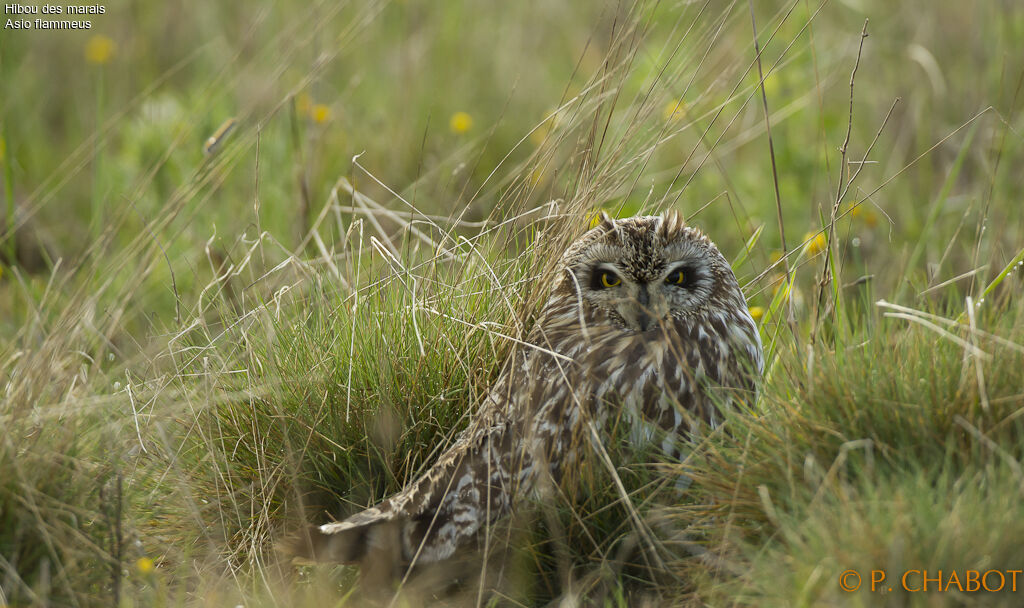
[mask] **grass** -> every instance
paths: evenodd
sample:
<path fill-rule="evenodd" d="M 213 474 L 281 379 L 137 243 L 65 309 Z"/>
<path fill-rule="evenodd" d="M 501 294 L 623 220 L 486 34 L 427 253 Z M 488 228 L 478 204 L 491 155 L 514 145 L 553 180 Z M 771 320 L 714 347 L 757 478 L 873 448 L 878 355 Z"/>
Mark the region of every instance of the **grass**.
<path fill-rule="evenodd" d="M 5 204 L 0 239 L 0 605 L 356 605 L 358 591 L 350 569 L 284 565 L 274 545 L 303 522 L 342 517 L 392 493 L 427 467 L 467 420 L 513 343 L 534 322 L 557 256 L 601 208 L 621 216 L 675 207 L 707 231 L 731 260 L 760 323 L 769 363 L 757 406 L 732 413 L 724 431 L 697 438 L 685 464 L 666 462 L 608 441 L 613 470 L 591 458 L 553 504 L 525 504 L 503 530 L 513 541 L 506 603 L 538 606 L 572 593 L 600 605 L 1018 605 L 1020 594 L 950 585 L 948 573 L 1020 570 L 1022 386 L 1021 215 L 1022 106 L 1024 11 L 1010 4 L 840 2 L 572 4 L 284 3 L 243 11 L 184 1 L 109 10 L 94 19 L 95 32 L 15 32 L 0 39 L 0 126 Z M 942 591 L 902 590 L 902 572 L 945 572 Z M 840 587 L 841 573 L 853 569 L 866 586 L 851 594 Z M 448 604 L 477 605 L 473 589 L 456 589 Z M 406 601 L 426 604 L 435 591 L 413 586 Z M 204 152 L 204 143 L 231 119 L 237 126 Z M 694 483 L 680 495 L 674 483 L 683 469 Z M 885 584 L 870 590 L 872 570 L 885 572 Z"/>

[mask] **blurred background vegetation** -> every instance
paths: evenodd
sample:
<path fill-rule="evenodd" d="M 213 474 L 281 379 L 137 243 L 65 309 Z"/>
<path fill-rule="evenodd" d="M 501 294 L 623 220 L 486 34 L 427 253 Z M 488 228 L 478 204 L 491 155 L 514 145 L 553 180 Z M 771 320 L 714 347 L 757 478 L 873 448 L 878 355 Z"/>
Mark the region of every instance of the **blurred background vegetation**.
<path fill-rule="evenodd" d="M 610 491 L 600 467 L 545 527 L 561 520 L 571 552 L 539 533 L 524 540 L 522 604 L 549 602 L 611 563 L 612 587 L 595 602 L 697 605 L 1019 605 L 1019 593 L 841 593 L 837 574 L 847 568 L 1014 569 L 1024 563 L 1021 543 L 1022 279 L 1024 6 L 1011 0 L 986 2 L 849 0 L 773 2 L 203 2 L 107 4 L 88 31 L 1 31 L 0 36 L 0 384 L 0 605 L 336 605 L 349 601 L 353 573 L 343 569 L 295 569 L 279 563 L 273 544 L 305 518 L 323 522 L 379 500 L 431 462 L 499 369 L 509 340 L 529 327 L 558 252 L 601 208 L 619 216 L 676 208 L 709 233 L 734 264 L 769 351 L 769 372 L 757 411 L 737 413 L 732 432 L 701 441 L 687 467 L 697 482 L 683 498 L 652 490 L 660 478 L 631 454 L 616 472 L 630 488 L 629 502 Z M 640 508 L 659 540 L 664 573 L 615 563 L 614 555 L 638 533 L 623 523 Z M 663 462 L 662 482 L 681 465 Z"/>

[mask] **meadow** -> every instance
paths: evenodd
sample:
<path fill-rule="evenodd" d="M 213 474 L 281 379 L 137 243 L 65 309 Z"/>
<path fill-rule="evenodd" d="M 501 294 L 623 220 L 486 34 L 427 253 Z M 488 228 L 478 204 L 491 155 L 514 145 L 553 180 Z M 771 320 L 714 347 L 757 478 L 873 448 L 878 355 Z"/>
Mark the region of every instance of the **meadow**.
<path fill-rule="evenodd" d="M 87 31 L 0 31 L 0 606 L 361 606 L 352 568 L 292 565 L 277 548 L 304 523 L 343 517 L 387 496 L 427 467 L 464 425 L 516 339 L 530 330 L 562 249 L 603 211 L 621 217 L 673 208 L 707 232 L 733 264 L 765 344 L 766 374 L 755 406 L 730 412 L 723 431 L 696 438 L 684 463 L 609 448 L 614 467 L 588 461 L 555 505 L 526 504 L 514 520 L 508 584 L 491 595 L 411 584 L 393 605 L 804 606 L 1020 606 L 1024 596 L 1024 233 L 1024 4 L 1013 2 L 837 0 L 437 3 L 423 1 L 167 2 L 106 5 Z M 694 480 L 681 496 L 673 485 L 682 470 Z"/>

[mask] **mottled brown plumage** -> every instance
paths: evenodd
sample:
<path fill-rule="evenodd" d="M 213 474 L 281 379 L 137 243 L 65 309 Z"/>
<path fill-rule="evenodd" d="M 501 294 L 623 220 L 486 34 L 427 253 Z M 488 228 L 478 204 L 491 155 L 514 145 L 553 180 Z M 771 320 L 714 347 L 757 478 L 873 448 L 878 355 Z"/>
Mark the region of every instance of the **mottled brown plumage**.
<path fill-rule="evenodd" d="M 731 268 L 712 242 L 696 228 L 686 226 L 677 212 L 669 214 L 612 220 L 604 216 L 599 225 L 576 240 L 563 255 L 548 301 L 524 345 L 516 348 L 465 431 L 425 474 L 388 500 L 339 522 L 322 525 L 313 532 L 310 555 L 318 560 L 367 565 L 383 561 L 394 569 L 448 559 L 463 547 L 475 547 L 481 530 L 509 512 L 519 499 L 539 489 L 541 476 L 549 475 L 556 481 L 579 460 L 588 440 L 582 435 L 590 422 L 599 430 L 620 419 L 628 423 L 630 441 L 640 446 L 652 443 L 671 455 L 679 453 L 680 439 L 703 423 L 718 425 L 721 411 L 733 399 L 750 400 L 763 366 L 759 335 Z"/>

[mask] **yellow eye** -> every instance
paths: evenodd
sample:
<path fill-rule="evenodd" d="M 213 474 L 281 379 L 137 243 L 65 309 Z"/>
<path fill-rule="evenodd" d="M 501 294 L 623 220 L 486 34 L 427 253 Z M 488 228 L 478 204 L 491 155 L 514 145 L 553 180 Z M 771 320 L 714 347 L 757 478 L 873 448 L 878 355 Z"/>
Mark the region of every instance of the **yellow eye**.
<path fill-rule="evenodd" d="M 602 272 L 601 277 L 601 283 L 603 287 L 613 287 L 617 286 L 621 283 L 621 279 L 612 273 L 608 272 Z"/>
<path fill-rule="evenodd" d="M 685 284 L 686 279 L 686 275 L 682 269 L 678 269 L 673 271 L 666 277 L 665 282 L 670 284 L 677 285 L 681 285 Z"/>

